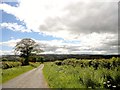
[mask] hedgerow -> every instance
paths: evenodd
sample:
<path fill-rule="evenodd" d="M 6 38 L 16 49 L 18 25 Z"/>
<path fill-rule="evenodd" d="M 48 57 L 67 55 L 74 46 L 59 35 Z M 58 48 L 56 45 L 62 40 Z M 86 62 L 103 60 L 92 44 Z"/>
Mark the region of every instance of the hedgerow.
<path fill-rule="evenodd" d="M 93 69 L 103 68 L 112 69 L 118 66 L 120 66 L 120 58 L 116 58 L 114 57 L 110 59 L 100 59 L 86 60 L 82 59 L 82 60 L 71 58 L 73 59 L 67 59 L 63 61 L 55 61 L 55 64 L 58 65 L 70 65 L 76 67 L 74 66 L 87 67 L 91 67 L 91 66 L 95 68 Z"/>
<path fill-rule="evenodd" d="M 20 62 L 11 62 L 7 61 L 9 62 L 2 62 L 2 68 L 4 69 L 8 69 L 9 68 L 21 66 L 23 64 Z"/>
<path fill-rule="evenodd" d="M 114 57 L 110 59 L 101 59 L 87 60 L 71 59 L 67 59 L 63 61 L 58 61 L 46 63 L 44 68 L 43 71 L 44 74 L 46 79 L 47 80 L 50 87 L 55 88 L 93 88 L 91 89 L 100 88 L 104 88 L 113 90 L 115 89 L 119 89 L 120 87 L 120 58 L 114 58 Z"/>

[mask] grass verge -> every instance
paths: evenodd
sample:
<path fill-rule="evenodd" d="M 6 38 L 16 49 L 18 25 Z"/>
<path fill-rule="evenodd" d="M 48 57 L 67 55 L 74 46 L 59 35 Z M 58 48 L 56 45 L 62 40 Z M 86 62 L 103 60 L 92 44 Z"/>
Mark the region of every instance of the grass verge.
<path fill-rule="evenodd" d="M 41 63 L 30 63 L 30 65 L 26 66 L 13 67 L 13 68 L 6 69 L 2 69 L 2 83 L 4 83 L 13 78 L 20 75 L 21 74 L 22 74 L 28 71 L 33 69 L 34 68 L 38 67 L 40 64 Z"/>
<path fill-rule="evenodd" d="M 2 83 L 2 68 L 0 68 L 0 83 Z"/>

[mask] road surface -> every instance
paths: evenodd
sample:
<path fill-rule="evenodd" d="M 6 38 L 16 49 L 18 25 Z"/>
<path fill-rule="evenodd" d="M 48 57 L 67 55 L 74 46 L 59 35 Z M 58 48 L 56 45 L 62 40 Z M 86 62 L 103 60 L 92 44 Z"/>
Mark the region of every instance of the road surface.
<path fill-rule="evenodd" d="M 11 80 L 7 82 L 2 85 L 2 88 L 48 88 L 48 86 L 46 82 L 42 73 L 42 70 L 44 66 L 44 64 L 41 64 L 39 67 L 29 71 Z"/>

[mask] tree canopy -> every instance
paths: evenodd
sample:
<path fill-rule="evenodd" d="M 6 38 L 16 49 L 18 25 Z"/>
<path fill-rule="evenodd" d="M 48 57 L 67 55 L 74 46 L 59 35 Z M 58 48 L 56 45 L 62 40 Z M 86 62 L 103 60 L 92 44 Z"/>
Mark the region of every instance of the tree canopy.
<path fill-rule="evenodd" d="M 31 54 L 36 54 L 41 52 L 44 51 L 40 49 L 39 44 L 38 44 L 33 40 L 29 38 L 25 38 L 20 41 L 18 42 L 17 43 L 15 47 L 15 53 L 19 54 L 19 55 L 25 59 L 23 63 L 23 65 L 28 65 L 29 63 L 29 58 Z"/>

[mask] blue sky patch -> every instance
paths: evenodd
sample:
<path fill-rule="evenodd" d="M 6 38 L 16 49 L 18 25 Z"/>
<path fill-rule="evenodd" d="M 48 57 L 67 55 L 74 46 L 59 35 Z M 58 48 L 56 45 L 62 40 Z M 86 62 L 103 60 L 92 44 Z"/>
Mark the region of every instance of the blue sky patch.
<path fill-rule="evenodd" d="M 14 15 L 6 13 L 7 12 L 2 11 L 2 23 L 16 23 L 24 26 L 25 28 L 26 26 L 24 22 L 18 20 Z"/>
<path fill-rule="evenodd" d="M 17 2 L 2 2 L 4 5 L 4 3 L 14 7 L 18 7 L 19 6 L 19 2 L 15 1 Z"/>

